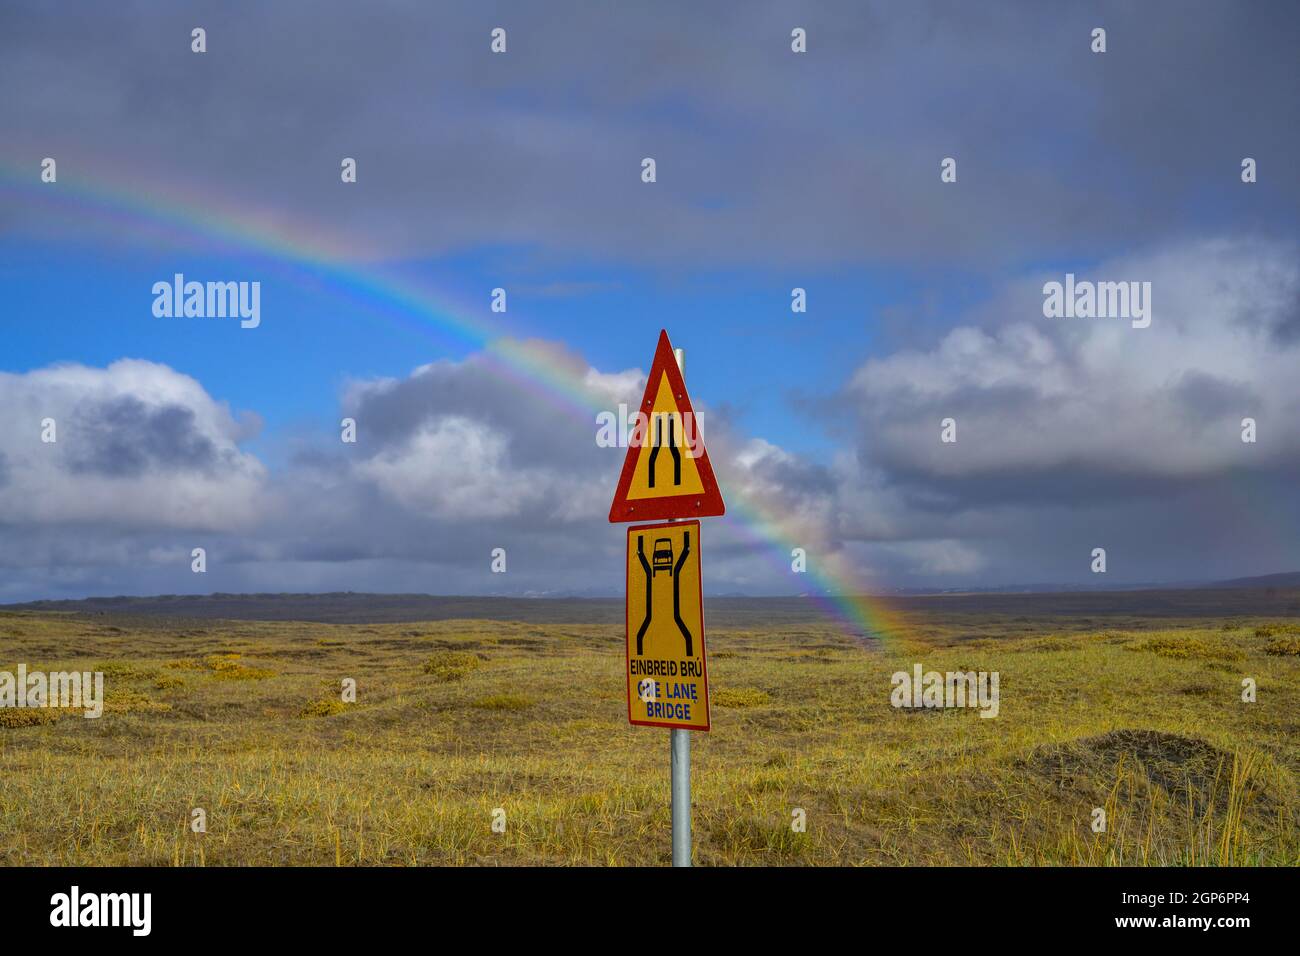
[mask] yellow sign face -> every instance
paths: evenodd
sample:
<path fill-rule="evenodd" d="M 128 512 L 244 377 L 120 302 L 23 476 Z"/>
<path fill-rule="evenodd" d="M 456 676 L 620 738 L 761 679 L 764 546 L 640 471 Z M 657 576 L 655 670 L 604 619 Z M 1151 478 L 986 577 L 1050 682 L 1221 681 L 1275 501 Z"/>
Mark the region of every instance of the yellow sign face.
<path fill-rule="evenodd" d="M 629 527 L 627 542 L 627 687 L 629 720 L 631 724 L 707 731 L 710 727 L 700 560 L 700 522 L 693 520 Z"/>
<path fill-rule="evenodd" d="M 639 442 L 645 449 L 638 457 L 626 497 L 631 500 L 682 495 L 700 495 L 704 490 L 696 462 L 699 438 L 695 421 L 680 412 L 666 373 L 661 375 L 652 408 L 644 420 L 644 435 L 640 435 L 643 426 L 637 428 Z"/>

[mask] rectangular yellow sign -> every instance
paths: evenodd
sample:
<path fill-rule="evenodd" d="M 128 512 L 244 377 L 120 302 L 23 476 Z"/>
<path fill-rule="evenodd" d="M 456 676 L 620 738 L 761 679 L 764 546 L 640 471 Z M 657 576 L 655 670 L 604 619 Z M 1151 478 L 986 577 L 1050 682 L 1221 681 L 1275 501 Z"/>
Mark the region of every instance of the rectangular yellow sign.
<path fill-rule="evenodd" d="M 710 727 L 700 557 L 700 521 L 694 520 L 629 527 L 627 541 L 627 594 L 626 609 L 628 714 L 631 724 L 707 731 Z"/>

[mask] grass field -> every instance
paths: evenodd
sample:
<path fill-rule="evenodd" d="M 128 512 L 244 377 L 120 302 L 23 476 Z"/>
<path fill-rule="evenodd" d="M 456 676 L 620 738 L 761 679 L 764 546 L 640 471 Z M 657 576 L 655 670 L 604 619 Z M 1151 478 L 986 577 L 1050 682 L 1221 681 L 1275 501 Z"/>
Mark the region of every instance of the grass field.
<path fill-rule="evenodd" d="M 100 720 L 67 713 L 51 722 L 0 710 L 0 864 L 146 865 L 665 864 L 669 861 L 668 733 L 626 724 L 621 626 L 474 620 L 373 624 L 258 622 L 21 612 L 0 614 L 0 670 L 101 670 L 108 702 Z M 818 619 L 712 628 L 708 636 L 714 731 L 692 736 L 696 864 L 1300 864 L 1300 627 L 1293 617 L 1124 617 L 1117 625 L 1000 610 L 993 613 L 935 599 L 906 605 L 907 639 L 865 643 Z M 890 675 L 916 663 L 937 671 L 980 670 L 1000 673 L 1000 714 L 985 720 L 976 709 L 908 710 L 890 706 Z M 357 703 L 340 701 L 342 679 L 357 681 Z M 1257 702 L 1240 700 L 1245 676 L 1257 683 Z M 189 828 L 195 807 L 206 812 L 207 833 Z M 1091 830 L 1094 808 L 1105 809 L 1106 832 Z M 806 832 L 791 829 L 796 809 L 806 816 Z M 505 811 L 505 833 L 492 829 L 496 809 Z"/>

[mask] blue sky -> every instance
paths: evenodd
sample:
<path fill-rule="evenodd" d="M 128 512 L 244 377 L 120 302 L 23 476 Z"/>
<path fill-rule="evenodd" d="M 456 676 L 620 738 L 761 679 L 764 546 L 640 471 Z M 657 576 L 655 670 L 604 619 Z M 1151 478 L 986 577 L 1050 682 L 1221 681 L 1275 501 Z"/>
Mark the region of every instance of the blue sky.
<path fill-rule="evenodd" d="M 399 377 L 435 357 L 463 359 L 472 349 L 460 336 L 395 304 L 349 302 L 326 277 L 323 288 L 311 286 L 301 267 L 253 254 L 199 255 L 30 241 L 6 243 L 0 250 L 15 277 L 9 301 L 14 314 L 48 316 L 45 321 L 13 325 L 2 368 L 17 372 L 74 358 L 99 366 L 125 356 L 153 359 L 199 379 L 237 409 L 255 409 L 264 421 L 268 446 L 310 422 L 332 428 L 320 413 L 337 399 L 344 378 Z M 692 394 L 707 405 L 729 405 L 739 423 L 798 453 L 824 459 L 835 446 L 834 435 L 812 428 L 798 411 L 799 402 L 827 399 L 891 332 L 882 328 L 881 310 L 944 293 L 936 283 L 884 273 L 731 270 L 674 277 L 599 263 L 576 262 L 564 269 L 520 268 L 521 249 L 504 248 L 377 267 L 373 274 L 410 277 L 444 292 L 451 300 L 479 303 L 475 319 L 512 337 L 556 339 L 571 344 L 600 369 L 647 367 L 659 329 L 664 326 L 690 354 Z M 152 316 L 153 282 L 170 281 L 176 270 L 195 281 L 259 278 L 263 310 L 275 320 L 237 335 L 223 324 Z M 490 290 L 506 287 L 510 306 L 505 314 L 490 311 Z M 808 313 L 791 313 L 791 290 L 799 286 L 808 292 Z"/>

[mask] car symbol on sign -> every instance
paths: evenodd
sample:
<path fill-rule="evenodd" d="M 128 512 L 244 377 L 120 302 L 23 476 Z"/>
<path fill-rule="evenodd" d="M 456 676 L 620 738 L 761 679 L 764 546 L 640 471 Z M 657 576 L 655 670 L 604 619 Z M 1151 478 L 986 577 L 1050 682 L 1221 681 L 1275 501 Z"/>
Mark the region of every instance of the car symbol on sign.
<path fill-rule="evenodd" d="M 666 570 L 670 576 L 672 575 L 673 555 L 671 540 L 667 538 L 659 538 L 655 540 L 652 558 L 652 576 L 660 570 Z"/>

